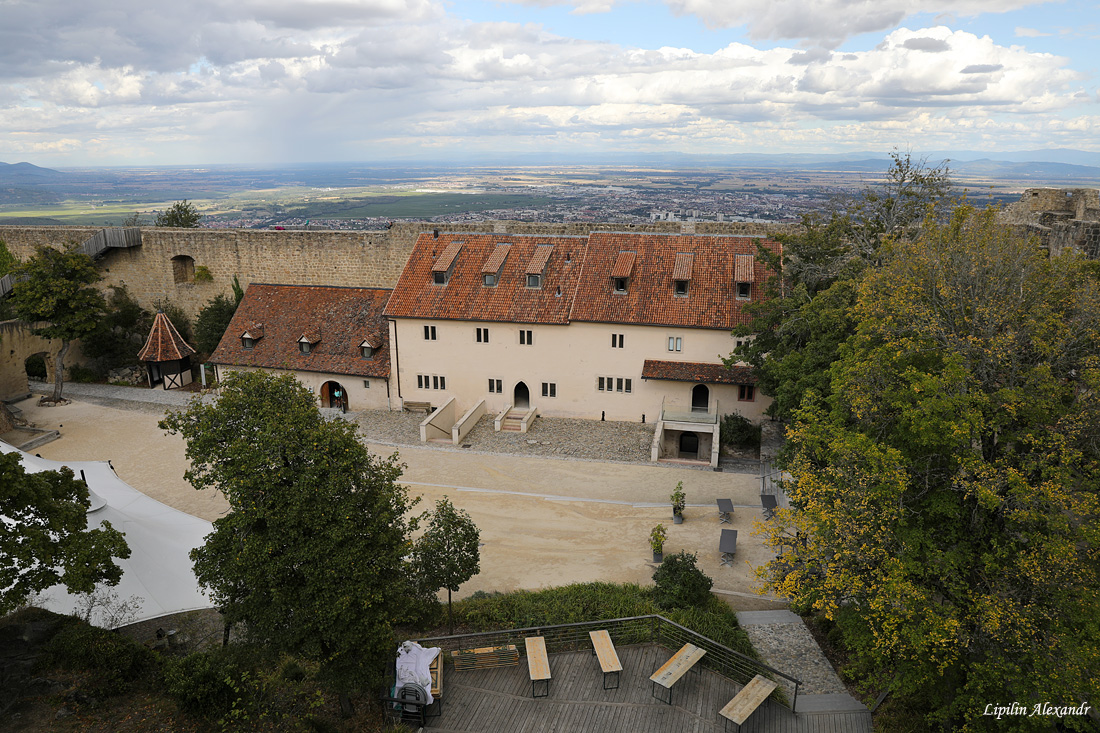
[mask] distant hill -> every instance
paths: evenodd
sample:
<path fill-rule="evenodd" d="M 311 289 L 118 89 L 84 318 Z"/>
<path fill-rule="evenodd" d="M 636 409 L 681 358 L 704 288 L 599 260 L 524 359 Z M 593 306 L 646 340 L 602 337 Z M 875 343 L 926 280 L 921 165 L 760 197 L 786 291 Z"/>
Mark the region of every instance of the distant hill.
<path fill-rule="evenodd" d="M 8 184 L 25 185 L 39 183 L 56 182 L 64 178 L 66 174 L 52 169 L 44 168 L 25 162 L 11 164 L 0 162 L 0 184 Z"/>

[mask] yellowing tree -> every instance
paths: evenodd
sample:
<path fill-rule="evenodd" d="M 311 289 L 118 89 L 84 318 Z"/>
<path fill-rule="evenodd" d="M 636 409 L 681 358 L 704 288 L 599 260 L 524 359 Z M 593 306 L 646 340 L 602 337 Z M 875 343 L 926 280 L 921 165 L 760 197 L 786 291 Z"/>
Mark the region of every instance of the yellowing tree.
<path fill-rule="evenodd" d="M 1100 698 L 1100 501 L 1100 288 L 1083 261 L 1072 254 L 1050 260 L 1037 244 L 996 225 L 994 212 L 960 207 L 946 223 L 927 221 L 920 237 L 886 244 L 882 267 L 869 271 L 861 283 L 854 315 L 857 325 L 831 369 L 831 396 L 806 402 L 797 414 L 785 462 L 793 478 L 787 487 L 793 507 L 767 528 L 766 542 L 786 552 L 759 572 L 766 586 L 837 621 L 865 679 L 893 690 L 928 712 L 928 724 L 946 729 L 980 730 L 992 724 L 981 712 L 990 701 L 1072 704 Z M 1013 721 L 1019 730 L 1050 729 L 1052 718 L 1039 716 Z"/>

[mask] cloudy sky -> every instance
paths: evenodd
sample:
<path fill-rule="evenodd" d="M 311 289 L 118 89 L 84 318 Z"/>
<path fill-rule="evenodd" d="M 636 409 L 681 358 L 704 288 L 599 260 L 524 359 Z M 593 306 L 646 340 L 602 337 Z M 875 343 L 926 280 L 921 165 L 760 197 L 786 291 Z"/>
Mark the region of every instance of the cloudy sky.
<path fill-rule="evenodd" d="M 0 161 L 55 166 L 367 161 L 420 155 L 447 162 L 470 154 L 669 152 L 705 153 L 968 149 L 1003 151 L 1063 147 L 1100 151 L 1100 0 L 422 0 L 0 0 Z"/>

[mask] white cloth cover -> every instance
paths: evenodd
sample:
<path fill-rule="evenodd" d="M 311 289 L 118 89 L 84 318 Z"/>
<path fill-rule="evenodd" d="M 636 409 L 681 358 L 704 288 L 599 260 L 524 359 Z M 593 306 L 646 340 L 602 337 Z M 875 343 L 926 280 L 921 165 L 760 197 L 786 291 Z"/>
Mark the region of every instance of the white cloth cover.
<path fill-rule="evenodd" d="M 115 529 L 123 531 L 132 556 L 126 560 L 114 559 L 124 572 L 119 585 L 112 589 L 122 601 L 136 595 L 140 604 L 133 621 L 144 621 L 175 613 L 211 607 L 211 600 L 201 589 L 194 574 L 189 556 L 190 550 L 204 544 L 206 535 L 212 532 L 211 523 L 167 506 L 139 492 L 121 480 L 106 461 L 54 461 L 27 454 L 0 440 L 0 453 L 19 452 L 24 470 L 30 473 L 69 466 L 78 478 L 83 473 L 92 493 L 92 506 L 88 515 L 88 528 L 97 528 L 107 519 Z M 54 612 L 68 614 L 74 611 L 78 599 L 68 593 L 64 586 L 58 585 L 43 591 L 39 604 Z M 100 626 L 101 620 L 96 613 L 90 621 Z"/>
<path fill-rule="evenodd" d="M 396 687 L 400 688 L 407 683 L 414 683 L 424 688 L 427 692 L 427 704 L 432 704 L 434 699 L 431 693 L 431 686 L 430 664 L 441 651 L 439 647 L 425 648 L 415 642 L 406 641 L 399 645 L 396 663 Z"/>

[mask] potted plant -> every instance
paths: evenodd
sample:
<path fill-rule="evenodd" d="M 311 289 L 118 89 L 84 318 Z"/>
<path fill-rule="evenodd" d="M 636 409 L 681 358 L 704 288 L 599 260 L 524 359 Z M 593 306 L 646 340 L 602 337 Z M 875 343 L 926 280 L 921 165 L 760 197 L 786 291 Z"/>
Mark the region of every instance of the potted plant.
<path fill-rule="evenodd" d="M 670 497 L 673 512 L 674 524 L 680 524 L 683 520 L 683 513 L 686 503 L 686 496 L 683 490 L 683 484 L 681 480 L 676 486 Z"/>
<path fill-rule="evenodd" d="M 661 563 L 663 559 L 663 546 L 667 536 L 667 532 L 662 524 L 657 524 L 651 531 L 649 539 L 650 544 L 653 555 L 653 561 L 656 563 Z"/>

